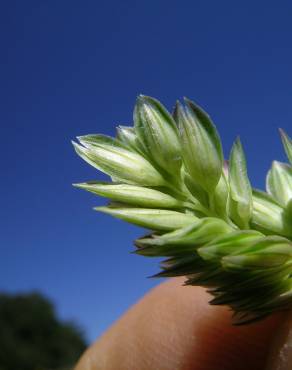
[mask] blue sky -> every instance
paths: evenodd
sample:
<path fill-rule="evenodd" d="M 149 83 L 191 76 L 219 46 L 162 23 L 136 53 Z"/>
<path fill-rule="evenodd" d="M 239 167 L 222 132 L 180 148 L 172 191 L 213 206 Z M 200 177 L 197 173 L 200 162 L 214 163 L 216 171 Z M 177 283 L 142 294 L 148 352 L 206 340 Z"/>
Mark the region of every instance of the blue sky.
<path fill-rule="evenodd" d="M 75 136 L 90 133 L 101 133 L 113 135 L 117 124 L 131 124 L 133 106 L 138 93 L 156 96 L 170 109 L 178 97 L 187 96 L 199 103 L 211 114 L 221 134 L 226 156 L 235 137 L 240 134 L 247 156 L 249 173 L 254 186 L 262 188 L 266 171 L 273 159 L 285 160 L 276 128 L 282 127 L 292 134 L 292 21 L 292 3 L 288 1 L 165 1 L 153 0 L 143 1 L 40 1 L 11 1 L 2 4 L 0 13 L 1 63 L 0 73 L 1 177 L 0 289 L 13 292 L 39 289 L 55 301 L 59 314 L 66 319 L 77 319 L 90 341 L 97 337 L 123 312 L 157 282 L 145 277 L 157 272 L 157 261 L 129 254 L 133 240 L 145 231 L 92 211 L 91 207 L 105 203 L 104 200 L 71 187 L 71 183 L 101 178 L 97 172 L 84 163 L 74 154 L 70 142 Z"/>

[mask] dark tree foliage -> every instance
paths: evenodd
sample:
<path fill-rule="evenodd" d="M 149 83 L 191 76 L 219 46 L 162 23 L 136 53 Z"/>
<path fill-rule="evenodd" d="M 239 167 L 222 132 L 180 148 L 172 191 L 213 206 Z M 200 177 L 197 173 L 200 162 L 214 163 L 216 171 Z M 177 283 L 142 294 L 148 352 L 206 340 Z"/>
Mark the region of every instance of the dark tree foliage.
<path fill-rule="evenodd" d="M 72 368 L 83 351 L 86 346 L 83 336 L 73 323 L 66 323 L 60 322 L 56 316 L 53 305 L 39 293 L 32 293 L 30 294 L 16 295 L 0 294 L 0 370 L 63 370 Z"/>

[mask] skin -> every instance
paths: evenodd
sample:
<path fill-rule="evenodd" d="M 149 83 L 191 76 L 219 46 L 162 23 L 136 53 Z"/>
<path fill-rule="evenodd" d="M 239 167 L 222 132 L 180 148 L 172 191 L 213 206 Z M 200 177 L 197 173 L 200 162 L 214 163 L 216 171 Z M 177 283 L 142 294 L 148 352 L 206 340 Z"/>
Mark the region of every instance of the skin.
<path fill-rule="evenodd" d="M 177 278 L 168 281 L 153 289 L 127 312 L 99 339 L 87 350 L 80 360 L 75 370 L 220 370 L 264 370 L 271 343 L 274 338 L 276 330 L 283 319 L 283 314 L 276 314 L 262 321 L 253 324 L 237 327 L 231 325 L 231 312 L 225 307 L 209 306 L 210 297 L 205 290 L 199 287 L 182 287 L 183 279 Z"/>

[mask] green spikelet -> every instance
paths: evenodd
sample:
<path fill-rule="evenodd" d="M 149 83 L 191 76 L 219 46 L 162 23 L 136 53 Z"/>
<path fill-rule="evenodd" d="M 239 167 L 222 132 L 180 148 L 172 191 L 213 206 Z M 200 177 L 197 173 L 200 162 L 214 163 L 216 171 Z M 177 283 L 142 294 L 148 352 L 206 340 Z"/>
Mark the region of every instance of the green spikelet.
<path fill-rule="evenodd" d="M 94 208 L 97 210 L 151 230 L 150 234 L 135 241 L 137 254 L 149 257 L 166 257 L 156 277 L 186 276 L 185 285 L 203 285 L 214 297 L 210 303 L 216 305 L 229 305 L 234 311 L 233 323 L 239 325 L 262 318 L 277 310 L 285 310 L 292 306 L 292 140 L 281 130 L 282 142 L 290 164 L 285 164 L 274 161 L 267 177 L 267 192 L 252 189 L 248 178 L 244 151 L 238 138 L 233 145 L 228 164 L 224 159 L 221 142 L 215 126 L 207 113 L 190 100 L 185 99 L 185 105 L 177 103 L 172 116 L 161 103 L 151 97 L 139 96 L 134 111 L 134 127 L 119 126 L 117 130 L 117 138 L 100 135 L 78 136 L 79 144 L 73 143 L 76 153 L 92 166 L 110 176 L 111 182 L 91 181 L 74 185 L 114 201 L 108 206 Z"/>

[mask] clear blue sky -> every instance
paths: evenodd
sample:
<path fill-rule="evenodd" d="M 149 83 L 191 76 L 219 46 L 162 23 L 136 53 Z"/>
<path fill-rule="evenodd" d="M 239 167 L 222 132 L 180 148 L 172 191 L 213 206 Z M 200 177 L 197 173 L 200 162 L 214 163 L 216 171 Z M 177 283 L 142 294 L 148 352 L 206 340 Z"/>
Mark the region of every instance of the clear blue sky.
<path fill-rule="evenodd" d="M 37 289 L 48 295 L 56 304 L 59 314 L 66 319 L 76 319 L 85 329 L 88 339 L 92 340 L 103 331 L 128 307 L 157 282 L 145 278 L 157 271 L 157 261 L 131 255 L 132 241 L 144 231 L 90 210 L 94 205 L 103 204 L 104 200 L 71 187 L 71 183 L 100 178 L 99 174 L 80 160 L 73 152 L 70 142 L 75 136 L 90 133 L 114 134 L 116 124 L 131 124 L 133 107 L 136 95 L 140 93 L 155 96 L 171 108 L 176 99 L 186 95 L 199 103 L 211 114 L 219 129 L 227 155 L 235 135 L 240 134 L 247 153 L 250 177 L 256 187 L 264 187 L 264 177 L 272 159 L 284 159 L 277 131 L 279 125 L 292 134 L 292 1 L 169 1 L 162 0 L 126 1 L 55 1 L 10 1 L 2 2 L 0 14 L 1 62 L 0 76 L 1 176 L 0 289 L 13 292 Z"/>

